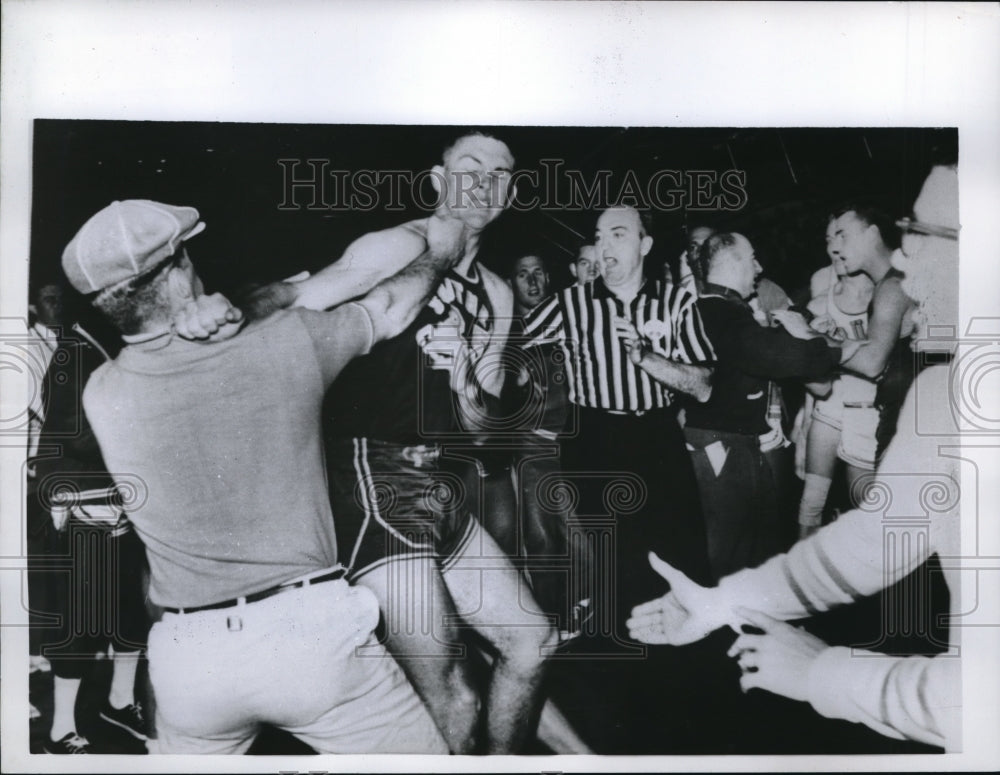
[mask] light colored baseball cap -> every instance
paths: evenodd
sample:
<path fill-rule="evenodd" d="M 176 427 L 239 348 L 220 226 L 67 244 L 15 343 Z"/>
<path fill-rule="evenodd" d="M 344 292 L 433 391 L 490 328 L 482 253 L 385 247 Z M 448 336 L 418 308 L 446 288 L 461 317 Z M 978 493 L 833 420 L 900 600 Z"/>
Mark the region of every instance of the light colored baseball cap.
<path fill-rule="evenodd" d="M 148 200 L 115 201 L 91 217 L 81 228 L 67 246 L 62 257 L 63 270 L 75 289 L 84 294 L 90 294 L 146 272 L 176 252 L 182 242 L 200 233 L 205 227 L 196 208 L 170 205 Z"/>

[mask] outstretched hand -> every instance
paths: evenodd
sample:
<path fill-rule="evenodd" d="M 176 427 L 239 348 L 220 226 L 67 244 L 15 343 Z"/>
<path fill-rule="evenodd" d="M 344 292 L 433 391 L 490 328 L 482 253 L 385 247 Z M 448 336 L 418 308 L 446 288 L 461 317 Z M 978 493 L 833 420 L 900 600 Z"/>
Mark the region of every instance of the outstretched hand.
<path fill-rule="evenodd" d="M 219 293 L 209 295 L 203 294 L 189 302 L 174 316 L 173 325 L 177 334 L 183 339 L 216 342 L 230 338 L 238 332 L 245 321 L 241 310 L 233 306 L 226 297 Z"/>
<path fill-rule="evenodd" d="M 828 648 L 826 643 L 804 630 L 755 611 L 740 608 L 734 613 L 759 630 L 760 634 L 743 632 L 728 650 L 728 656 L 736 658 L 742 672 L 740 683 L 744 691 L 754 688 L 760 688 L 794 700 L 808 701 L 809 672 L 812 665 L 821 653 Z"/>
<path fill-rule="evenodd" d="M 631 637 L 642 642 L 653 644 L 683 645 L 697 641 L 728 623 L 730 616 L 728 609 L 721 603 L 719 594 L 716 590 L 700 586 L 661 559 L 655 553 L 649 552 L 650 565 L 670 584 L 670 591 L 661 597 L 634 607 L 627 623 Z"/>

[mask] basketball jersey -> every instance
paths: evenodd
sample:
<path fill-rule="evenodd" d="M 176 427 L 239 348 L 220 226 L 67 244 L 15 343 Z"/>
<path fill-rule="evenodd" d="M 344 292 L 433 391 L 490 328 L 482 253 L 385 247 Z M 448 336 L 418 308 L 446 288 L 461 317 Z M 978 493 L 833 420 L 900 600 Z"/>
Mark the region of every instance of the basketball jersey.
<path fill-rule="evenodd" d="M 462 431 L 455 399 L 450 386 L 451 370 L 459 344 L 455 337 L 455 329 L 475 364 L 480 359 L 492 336 L 494 325 L 494 311 L 485 289 L 481 272 L 473 265 L 474 278 L 465 278 L 452 270 L 447 273 L 429 302 L 401 334 L 376 344 L 370 353 L 355 360 L 344 369 L 327 394 L 324 404 L 324 418 L 329 438 L 362 437 L 403 444 L 432 442 Z"/>
<path fill-rule="evenodd" d="M 838 282 L 830 283 L 827 292 L 827 314 L 834 322 L 836 326 L 834 337 L 841 340 L 861 341 L 867 337 L 867 326 L 869 318 L 869 309 L 856 313 L 845 312 L 837 305 L 835 291 Z"/>
<path fill-rule="evenodd" d="M 837 304 L 835 291 L 838 279 L 828 286 L 826 297 L 827 315 L 834 321 L 836 328 L 832 335 L 837 339 L 843 341 L 861 341 L 867 338 L 867 327 L 870 315 L 870 304 L 864 311 L 857 313 L 844 312 Z M 859 375 L 851 373 L 841 373 L 833 383 L 832 392 L 827 398 L 816 403 L 821 404 L 820 412 L 826 411 L 823 406 L 847 403 L 869 405 L 875 400 L 876 388 L 875 382 Z"/>

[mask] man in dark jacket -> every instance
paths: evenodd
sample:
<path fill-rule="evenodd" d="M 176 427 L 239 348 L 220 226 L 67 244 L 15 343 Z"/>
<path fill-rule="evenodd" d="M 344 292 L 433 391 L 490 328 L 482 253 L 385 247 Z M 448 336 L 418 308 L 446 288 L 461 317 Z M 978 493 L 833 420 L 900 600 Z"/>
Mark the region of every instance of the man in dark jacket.
<path fill-rule="evenodd" d="M 708 238 L 701 248 L 701 262 L 707 275 L 697 307 L 717 357 L 710 400 L 688 407 L 685 436 L 692 455 L 705 517 L 712 574 L 716 579 L 734 571 L 758 564 L 782 548 L 773 474 L 760 450 L 759 437 L 768 430 L 768 381 L 795 377 L 810 380 L 822 379 L 854 352 L 843 343 L 829 341 L 808 327 L 799 314 L 776 310 L 772 316 L 786 328 L 760 327 L 748 302 L 761 269 L 750 242 L 740 234 L 720 233 Z"/>

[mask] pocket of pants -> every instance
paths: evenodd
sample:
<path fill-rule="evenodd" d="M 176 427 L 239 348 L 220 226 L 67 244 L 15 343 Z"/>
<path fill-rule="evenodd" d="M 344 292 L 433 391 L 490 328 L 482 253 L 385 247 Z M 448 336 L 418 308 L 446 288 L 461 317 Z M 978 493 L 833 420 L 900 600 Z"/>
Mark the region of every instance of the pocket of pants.
<path fill-rule="evenodd" d="M 724 467 L 730 451 L 720 440 L 716 440 L 705 447 L 702 451 L 706 456 L 716 478 L 719 477 Z"/>

